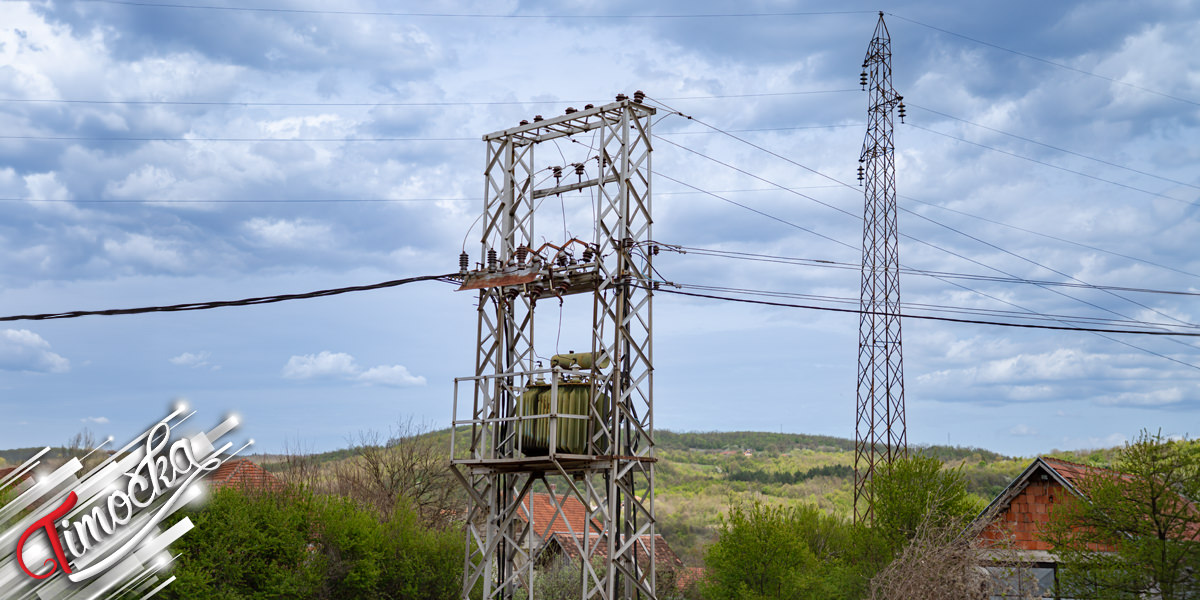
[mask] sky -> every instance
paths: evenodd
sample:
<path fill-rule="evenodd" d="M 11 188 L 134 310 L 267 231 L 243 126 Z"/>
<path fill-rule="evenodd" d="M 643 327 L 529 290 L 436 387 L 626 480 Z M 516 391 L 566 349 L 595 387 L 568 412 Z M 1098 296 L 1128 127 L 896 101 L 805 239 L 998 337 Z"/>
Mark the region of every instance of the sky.
<path fill-rule="evenodd" d="M 987 277 L 974 280 L 905 273 L 900 283 L 905 312 L 981 320 L 1122 329 L 1200 330 L 1200 71 L 1200 5 L 1190 1 L 949 3 L 945 2 L 465 2 L 141 1 L 0 1 L 0 316 L 161 305 L 301 292 L 456 271 L 459 251 L 478 253 L 485 150 L 481 135 L 642 89 L 659 109 L 654 126 L 654 239 L 667 245 L 858 264 L 863 194 L 855 179 L 870 99 L 857 80 L 881 10 L 892 38 L 894 87 L 905 98 L 907 118 L 895 126 L 901 264 L 908 269 Z M 185 398 L 205 426 L 235 412 L 259 451 L 321 451 L 344 447 L 363 432 L 388 433 L 409 421 L 434 430 L 450 425 L 454 378 L 472 375 L 476 326 L 473 294 L 436 281 L 396 288 L 268 305 L 187 312 L 0 323 L 0 448 L 61 444 L 82 429 L 127 440 Z M 977 446 L 1012 455 L 1118 445 L 1146 430 L 1176 436 L 1200 434 L 1200 338 L 1077 332 L 907 319 L 903 321 L 908 443 Z M 655 427 L 677 431 L 760 430 L 854 437 L 858 326 L 856 315 L 658 294 L 654 303 Z M 774 298 L 789 303 L 855 308 L 860 284 L 857 270 L 664 251 L 654 266 L 671 283 L 822 296 Z M 587 311 L 544 304 L 538 309 L 540 355 L 587 347 Z M 591 227 L 586 193 L 551 199 L 537 235 L 554 242 Z M 1057 314 L 1056 320 L 1021 319 L 1016 313 Z"/>

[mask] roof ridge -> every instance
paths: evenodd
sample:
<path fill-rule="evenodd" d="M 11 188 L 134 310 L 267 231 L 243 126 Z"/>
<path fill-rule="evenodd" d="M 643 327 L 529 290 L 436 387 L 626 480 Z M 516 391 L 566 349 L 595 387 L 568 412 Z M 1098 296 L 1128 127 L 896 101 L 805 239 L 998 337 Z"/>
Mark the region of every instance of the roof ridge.
<path fill-rule="evenodd" d="M 1041 455 L 1037 457 L 1044 461 L 1054 461 L 1088 469 L 1108 471 L 1118 474 L 1124 474 L 1124 473 L 1110 467 L 1097 466 L 1068 460 L 1046 455 Z"/>

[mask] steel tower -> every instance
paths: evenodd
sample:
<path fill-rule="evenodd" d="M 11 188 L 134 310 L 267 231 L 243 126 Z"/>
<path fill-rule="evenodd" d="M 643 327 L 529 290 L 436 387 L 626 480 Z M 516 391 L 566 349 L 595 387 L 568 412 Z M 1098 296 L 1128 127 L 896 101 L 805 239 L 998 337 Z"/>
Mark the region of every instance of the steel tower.
<path fill-rule="evenodd" d="M 486 135 L 485 186 L 479 261 L 472 270 L 466 251 L 460 258 L 462 290 L 478 290 L 477 352 L 474 376 L 455 379 L 451 468 L 470 495 L 462 599 L 480 589 L 485 600 L 530 597 L 547 519 L 535 520 L 530 493 L 548 493 L 558 517 L 570 497 L 581 502 L 587 515 L 587 527 L 568 536 L 581 560 L 579 588 L 581 599 L 655 598 L 655 545 L 651 258 L 651 118 L 655 113 L 639 91 L 632 99 L 618 94 L 616 102 L 575 110 Z M 535 310 L 540 302 L 573 302 L 591 299 L 591 353 L 554 356 L 545 366 L 534 347 Z M 594 226 L 588 239 L 535 238 L 534 215 L 543 200 L 550 200 L 556 226 L 560 200 L 583 197 L 591 197 Z M 534 153 L 542 145 L 552 146 L 544 155 L 554 162 L 540 167 Z M 574 163 L 565 156 L 572 152 L 582 153 Z"/>
<path fill-rule="evenodd" d="M 867 129 L 859 162 L 859 181 L 865 180 L 861 278 L 856 425 L 854 512 L 856 521 L 870 521 L 873 517 L 873 500 L 868 483 L 877 469 L 907 454 L 900 309 L 897 208 L 893 130 L 893 111 L 897 109 L 902 121 L 905 114 L 902 99 L 892 87 L 890 35 L 881 13 L 864 61 L 860 82 L 870 93 Z"/>

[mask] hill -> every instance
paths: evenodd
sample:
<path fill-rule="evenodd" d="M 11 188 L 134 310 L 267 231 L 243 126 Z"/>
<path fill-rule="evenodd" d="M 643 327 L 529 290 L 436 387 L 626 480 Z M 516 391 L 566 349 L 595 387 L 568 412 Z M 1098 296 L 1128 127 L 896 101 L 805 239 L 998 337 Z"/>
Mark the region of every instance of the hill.
<path fill-rule="evenodd" d="M 727 432 L 675 432 L 661 429 L 656 434 L 658 454 L 655 501 L 660 530 L 685 562 L 700 565 L 705 548 L 715 539 L 716 526 L 730 502 L 759 501 L 770 503 L 805 502 L 847 518 L 852 514 L 854 441 L 832 436 L 747 431 Z M 1030 459 L 1009 457 L 980 448 L 934 445 L 910 447 L 910 451 L 938 458 L 949 467 L 961 469 L 968 482 L 968 491 L 988 502 L 1030 463 Z M 386 436 L 368 435 L 357 441 L 355 447 L 303 455 L 304 462 L 327 473 L 371 447 L 389 442 Z M 1060 458 L 1103 466 L 1112 459 L 1113 449 L 1049 453 Z M 411 435 L 424 447 L 443 453 L 449 452 L 449 428 Z M 287 469 L 290 463 L 286 455 L 257 455 L 249 457 L 275 472 Z M 0 451 L 0 458 L 16 465 L 38 451 L 39 447 Z M 65 457 L 66 449 L 54 448 L 48 458 Z M 415 430 L 401 426 L 401 438 Z"/>

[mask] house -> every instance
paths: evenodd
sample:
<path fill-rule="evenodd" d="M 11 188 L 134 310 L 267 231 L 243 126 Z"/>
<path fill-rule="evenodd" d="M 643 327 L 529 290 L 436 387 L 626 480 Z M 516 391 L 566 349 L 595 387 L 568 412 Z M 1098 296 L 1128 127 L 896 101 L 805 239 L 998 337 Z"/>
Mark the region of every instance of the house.
<path fill-rule="evenodd" d="M 283 482 L 257 464 L 248 459 L 241 458 L 226 461 L 206 478 L 213 491 L 225 488 L 231 488 L 246 492 L 281 491 L 286 486 Z"/>
<path fill-rule="evenodd" d="M 1032 567 L 1031 571 L 1037 583 L 1037 591 L 1043 597 L 1057 597 L 1058 562 L 1051 545 L 1041 538 L 1056 507 L 1068 502 L 1088 501 L 1081 489 L 1085 479 L 1091 476 L 1102 475 L 1128 480 L 1129 476 L 1105 469 L 1048 457 L 1039 457 L 1006 487 L 977 518 L 973 531 L 984 548 L 1000 546 L 1005 548 L 1006 555 Z M 1005 573 L 1004 564 L 988 568 L 995 577 L 1014 579 Z M 1110 552 L 1116 549 L 1111 545 L 1089 544 L 1089 549 L 1096 552 Z"/>
<path fill-rule="evenodd" d="M 532 531 L 537 548 L 534 554 L 542 564 L 558 558 L 580 560 L 585 543 L 590 548 L 595 548 L 593 556 L 603 557 L 607 555 L 607 545 L 600 535 L 601 522 L 593 517 L 588 527 L 588 509 L 576 496 L 569 494 L 530 493 L 522 501 L 523 510 L 518 512 L 519 518 L 527 523 L 532 515 Z M 673 573 L 680 572 L 685 568 L 683 564 L 660 533 L 652 537 L 642 536 L 642 546 L 648 548 L 653 547 L 656 569 L 659 574 L 669 571 Z M 648 555 L 638 557 L 638 562 L 645 568 L 649 567 Z"/>

